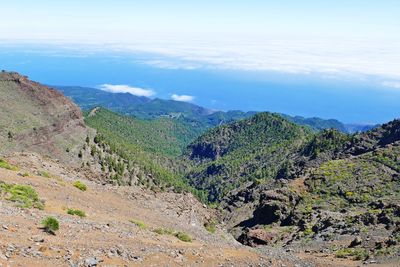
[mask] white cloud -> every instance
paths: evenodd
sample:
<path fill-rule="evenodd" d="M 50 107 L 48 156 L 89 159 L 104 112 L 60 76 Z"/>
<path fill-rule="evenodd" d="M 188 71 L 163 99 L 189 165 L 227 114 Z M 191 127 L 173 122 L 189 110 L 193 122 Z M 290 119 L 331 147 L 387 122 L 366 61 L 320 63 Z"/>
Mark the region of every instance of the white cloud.
<path fill-rule="evenodd" d="M 194 100 L 194 96 L 186 95 L 181 95 L 173 94 L 171 97 L 172 100 L 186 102 L 190 102 Z"/>
<path fill-rule="evenodd" d="M 364 77 L 377 76 L 380 81 L 387 80 L 400 80 L 400 40 L 396 39 L 386 41 L 364 38 L 343 39 L 338 43 L 335 38 L 295 38 L 272 36 L 263 36 L 246 39 L 226 39 L 220 40 L 216 38 L 206 41 L 200 41 L 196 39 L 178 40 L 163 39 L 162 41 L 156 39 L 152 40 L 143 39 L 132 41 L 99 44 L 95 43 L 48 43 L 54 45 L 54 53 L 59 53 L 59 47 L 68 52 L 67 56 L 77 54 L 81 56 L 93 54 L 99 52 L 116 52 L 115 56 L 122 52 L 126 52 L 141 56 L 132 60 L 136 63 L 144 64 L 163 69 L 183 69 L 187 70 L 200 69 L 211 69 L 257 71 L 273 71 L 289 73 L 328 75 L 334 77 Z M 0 37 L 0 48 L 8 49 L 16 44 L 3 41 Z M 23 47 L 29 47 L 27 42 Z"/>
<path fill-rule="evenodd" d="M 132 87 L 127 85 L 116 85 L 108 84 L 104 84 L 100 86 L 100 89 L 106 91 L 114 93 L 129 93 L 136 96 L 140 96 L 149 97 L 154 95 L 155 93 L 153 90 L 149 89 L 145 89 L 136 87 Z"/>
<path fill-rule="evenodd" d="M 147 52 L 160 56 L 149 60 L 143 59 L 141 63 L 160 68 L 171 69 L 200 69 L 204 68 L 258 71 L 275 71 L 289 73 L 312 74 L 326 74 L 338 77 L 342 76 L 355 75 L 386 77 L 386 79 L 400 79 L 400 41 L 379 42 L 375 40 L 363 39 L 344 40 L 338 45 L 331 39 L 316 39 L 310 38 L 305 40 L 301 39 L 294 40 L 283 38 L 265 38 L 252 42 L 244 40 L 213 42 L 198 43 L 184 42 L 165 42 L 162 46 L 157 43 L 144 43 L 129 44 L 117 46 L 122 50 L 137 52 Z"/>
<path fill-rule="evenodd" d="M 400 81 L 384 81 L 382 84 L 383 86 L 397 89 L 400 89 Z"/>

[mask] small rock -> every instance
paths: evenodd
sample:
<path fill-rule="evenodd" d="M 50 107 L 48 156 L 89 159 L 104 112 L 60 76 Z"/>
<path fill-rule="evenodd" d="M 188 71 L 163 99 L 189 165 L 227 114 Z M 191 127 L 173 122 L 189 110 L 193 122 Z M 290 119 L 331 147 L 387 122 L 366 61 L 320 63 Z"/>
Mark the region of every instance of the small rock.
<path fill-rule="evenodd" d="M 2 227 L 4 230 L 8 230 L 8 226 L 6 225 L 2 225 Z"/>
<path fill-rule="evenodd" d="M 8 259 L 5 255 L 0 252 L 0 259 L 7 260 Z"/>
<path fill-rule="evenodd" d="M 90 267 L 94 267 L 98 265 L 99 261 L 95 258 L 87 258 L 85 261 L 85 266 Z"/>
<path fill-rule="evenodd" d="M 34 242 L 39 243 L 43 243 L 44 242 L 44 238 L 39 236 L 33 236 L 32 239 Z"/>

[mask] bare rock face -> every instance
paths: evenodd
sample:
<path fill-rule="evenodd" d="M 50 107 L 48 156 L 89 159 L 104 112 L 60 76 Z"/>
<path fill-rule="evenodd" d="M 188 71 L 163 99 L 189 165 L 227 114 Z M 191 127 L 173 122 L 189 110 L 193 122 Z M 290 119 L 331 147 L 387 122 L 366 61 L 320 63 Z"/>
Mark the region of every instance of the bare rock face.
<path fill-rule="evenodd" d="M 3 145 L 0 148 L 0 154 L 6 154 L 11 152 L 28 151 L 32 151 L 61 160 L 62 162 L 74 164 L 78 162 L 77 154 L 78 146 L 83 143 L 89 131 L 85 126 L 82 114 L 79 108 L 66 97 L 57 91 L 41 84 L 31 81 L 26 77 L 14 72 L 0 72 L 0 140 Z"/>
<path fill-rule="evenodd" d="M 277 238 L 277 234 L 272 232 L 268 232 L 262 229 L 249 229 L 238 239 L 244 244 L 250 246 L 255 247 L 259 245 L 269 245 L 273 244 L 276 240 Z"/>

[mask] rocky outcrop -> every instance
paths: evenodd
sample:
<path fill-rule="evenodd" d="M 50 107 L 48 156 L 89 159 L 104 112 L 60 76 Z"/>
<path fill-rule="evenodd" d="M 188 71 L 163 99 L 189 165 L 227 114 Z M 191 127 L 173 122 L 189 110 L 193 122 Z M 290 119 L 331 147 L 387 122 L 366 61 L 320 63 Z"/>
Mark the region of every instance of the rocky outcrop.
<path fill-rule="evenodd" d="M 286 188 L 282 188 L 280 189 L 267 191 L 261 195 L 260 203 L 254 212 L 254 219 L 261 224 L 268 225 L 274 223 L 283 224 L 294 219 L 289 217 L 293 214 L 293 209 L 299 200 L 299 196 L 294 192 L 292 192 Z"/>
<path fill-rule="evenodd" d="M 371 151 L 375 149 L 384 147 L 386 146 L 400 141 L 400 120 L 395 120 L 374 129 L 368 132 L 355 135 L 351 141 L 347 145 L 346 153 L 354 155 L 359 155 Z"/>

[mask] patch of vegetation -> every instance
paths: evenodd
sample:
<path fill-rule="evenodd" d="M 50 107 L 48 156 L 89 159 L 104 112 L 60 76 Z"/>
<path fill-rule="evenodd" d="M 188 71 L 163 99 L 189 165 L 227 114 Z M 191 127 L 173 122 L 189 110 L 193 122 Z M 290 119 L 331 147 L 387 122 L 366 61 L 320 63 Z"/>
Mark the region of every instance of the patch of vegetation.
<path fill-rule="evenodd" d="M 43 229 L 47 232 L 52 234 L 56 234 L 54 233 L 59 230 L 59 222 L 56 218 L 52 217 L 47 217 L 41 222 L 43 226 Z"/>
<path fill-rule="evenodd" d="M 180 240 L 184 242 L 192 242 L 192 239 L 187 233 L 179 231 L 175 231 L 170 229 L 164 228 L 157 228 L 152 231 L 154 232 L 161 235 L 169 235 L 174 236 Z"/>
<path fill-rule="evenodd" d="M 10 201 L 17 203 L 18 206 L 22 208 L 32 208 L 43 209 L 45 204 L 39 199 L 39 196 L 35 190 L 31 186 L 15 184 L 9 184 L 0 182 L 0 196 L 1 196 Z"/>
<path fill-rule="evenodd" d="M 313 229 L 312 231 L 312 227 L 310 227 L 306 228 L 303 232 L 304 236 L 310 236 L 314 234 Z"/>
<path fill-rule="evenodd" d="M 40 171 L 38 172 L 39 176 L 41 176 L 47 178 L 51 178 L 52 177 L 50 173 L 46 171 Z"/>
<path fill-rule="evenodd" d="M 22 175 L 22 177 L 28 177 L 31 175 L 27 172 L 24 172 Z"/>
<path fill-rule="evenodd" d="M 327 129 L 315 135 L 309 144 L 305 147 L 304 151 L 305 155 L 310 156 L 313 158 L 317 158 L 320 154 L 325 153 L 336 153 L 344 148 L 346 142 L 350 140 L 350 137 L 347 135 L 334 129 Z"/>
<path fill-rule="evenodd" d="M 75 215 L 80 217 L 81 218 L 87 217 L 86 216 L 86 215 L 84 211 L 76 209 L 68 209 L 67 212 L 67 214 L 71 215 Z"/>
<path fill-rule="evenodd" d="M 160 235 L 174 235 L 174 231 L 170 229 L 166 228 L 157 228 L 152 231 Z"/>
<path fill-rule="evenodd" d="M 130 220 L 131 223 L 135 224 L 138 228 L 142 229 L 146 229 L 147 227 L 145 223 L 139 220 Z"/>
<path fill-rule="evenodd" d="M 184 242 L 192 242 L 192 238 L 186 233 L 182 232 L 177 232 L 176 234 L 175 232 L 175 237 L 176 237 L 180 240 Z"/>
<path fill-rule="evenodd" d="M 4 168 L 5 169 L 14 171 L 18 171 L 20 169 L 16 166 L 14 166 L 10 164 L 6 161 L 4 159 L 0 158 L 0 168 Z"/>
<path fill-rule="evenodd" d="M 396 248 L 392 247 L 393 248 L 384 248 L 378 249 L 374 251 L 374 255 L 379 257 L 380 256 L 385 256 L 392 255 L 396 253 Z"/>
<path fill-rule="evenodd" d="M 312 172 L 310 178 L 304 182 L 308 187 L 311 194 L 314 198 L 310 208 L 323 208 L 337 211 L 344 208 L 359 206 L 367 207 L 371 200 L 382 199 L 394 195 L 400 194 L 400 183 L 393 179 L 391 174 L 387 172 L 384 166 L 380 163 L 361 157 L 356 159 L 333 160 L 325 162 Z M 305 204 L 305 198 L 301 202 Z"/>
<path fill-rule="evenodd" d="M 74 182 L 73 185 L 75 187 L 82 191 L 86 191 L 87 190 L 87 186 L 82 182 L 78 180 Z"/>
<path fill-rule="evenodd" d="M 337 251 L 336 250 L 335 256 L 338 258 L 351 258 L 354 260 L 365 260 L 369 256 L 369 252 L 366 249 L 362 248 L 345 248 Z"/>
<path fill-rule="evenodd" d="M 216 231 L 216 225 L 214 221 L 210 221 L 212 222 L 206 222 L 204 225 L 205 229 L 209 232 L 214 234 Z"/>

